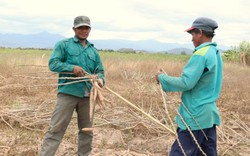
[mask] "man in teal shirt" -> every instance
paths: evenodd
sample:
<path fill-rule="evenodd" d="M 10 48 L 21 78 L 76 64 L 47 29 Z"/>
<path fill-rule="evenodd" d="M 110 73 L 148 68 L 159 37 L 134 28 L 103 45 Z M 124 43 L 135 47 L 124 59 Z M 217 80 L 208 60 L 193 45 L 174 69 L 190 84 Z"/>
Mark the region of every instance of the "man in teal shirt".
<path fill-rule="evenodd" d="M 158 73 L 156 78 L 158 82 L 160 82 L 164 91 L 176 92 L 178 91 L 182 92 L 182 97 L 181 95 L 182 102 L 179 107 L 179 113 L 181 117 L 177 114 L 176 118 L 178 138 L 184 151 L 187 156 L 194 156 L 203 155 L 201 151 L 205 152 L 207 156 L 216 156 L 217 152 L 216 129 L 215 125 L 220 125 L 220 117 L 218 109 L 216 105 L 216 101 L 218 98 L 221 90 L 222 82 L 222 69 L 223 63 L 218 49 L 217 48 L 217 44 L 212 42 L 212 38 L 215 36 L 214 31 L 218 26 L 214 20 L 204 17 L 200 17 L 193 22 L 192 27 L 186 30 L 186 31 L 192 35 L 192 40 L 195 48 L 193 54 L 184 69 L 180 77 L 173 77 L 160 72 Z M 175 141 L 170 152 L 170 156 L 177 156 L 184 155 L 183 152 L 179 146 L 177 141 Z M 183 118 L 192 132 L 202 150 L 200 150 L 187 129 L 181 118 Z"/>
<path fill-rule="evenodd" d="M 90 82 L 71 83 L 76 80 L 70 79 L 62 79 L 65 77 L 83 77 L 87 74 L 97 74 L 99 78 L 98 81 L 99 86 L 102 87 L 105 81 L 104 76 L 104 69 L 100 57 L 96 48 L 86 39 L 89 35 L 91 29 L 90 20 L 87 16 L 79 16 L 74 19 L 74 25 L 73 29 L 75 33 L 75 36 L 58 42 L 55 46 L 51 55 L 49 62 L 49 67 L 51 71 L 59 73 L 59 82 L 58 89 L 57 102 L 52 115 L 48 130 L 44 138 L 41 149 L 40 156 L 54 156 L 59 145 L 75 110 L 77 112 L 78 130 L 79 128 L 78 137 L 78 156 L 87 156 L 91 151 L 92 137 L 93 139 L 92 132 L 86 132 L 81 130 L 84 128 L 88 128 L 92 127 L 89 114 L 90 108 L 89 94 L 92 86 Z"/>

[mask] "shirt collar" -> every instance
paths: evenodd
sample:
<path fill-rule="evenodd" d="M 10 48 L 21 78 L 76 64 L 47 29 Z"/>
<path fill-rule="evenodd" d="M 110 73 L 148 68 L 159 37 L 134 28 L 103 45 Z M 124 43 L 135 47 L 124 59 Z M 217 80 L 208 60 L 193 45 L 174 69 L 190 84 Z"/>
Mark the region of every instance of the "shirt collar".
<path fill-rule="evenodd" d="M 75 35 L 73 39 L 75 43 L 76 42 L 80 42 L 79 43 L 81 42 L 80 39 L 78 39 Z M 86 39 L 86 44 L 87 46 L 90 45 L 94 45 Z"/>
<path fill-rule="evenodd" d="M 210 46 L 211 45 L 216 47 L 217 45 L 217 43 L 215 42 L 204 42 L 206 43 L 202 43 L 202 44 L 195 48 L 194 52 L 206 46 Z"/>

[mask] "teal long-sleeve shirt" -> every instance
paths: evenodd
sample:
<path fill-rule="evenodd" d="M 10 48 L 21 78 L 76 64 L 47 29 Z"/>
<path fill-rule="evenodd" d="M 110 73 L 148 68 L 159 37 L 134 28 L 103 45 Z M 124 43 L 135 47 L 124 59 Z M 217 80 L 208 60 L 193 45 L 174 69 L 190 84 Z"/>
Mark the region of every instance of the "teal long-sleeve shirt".
<path fill-rule="evenodd" d="M 188 111 L 181 104 L 179 107 L 179 112 L 187 124 L 192 130 L 196 130 L 208 128 L 212 127 L 214 125 L 220 125 L 220 117 L 218 109 L 216 105 L 216 101 L 218 98 L 221 90 L 222 84 L 222 73 L 223 63 L 219 52 L 216 43 L 206 42 L 195 48 L 194 52 L 193 54 L 184 68 L 182 73 L 180 77 L 174 77 L 164 74 L 160 74 L 158 77 L 164 91 L 177 92 L 182 92 L 181 100 L 183 104 L 187 107 Z M 177 114 L 176 119 L 177 126 L 182 129 L 186 129 L 186 127 Z M 196 121 L 192 118 L 194 117 Z M 197 125 L 196 120 L 198 123 Z"/>
<path fill-rule="evenodd" d="M 84 47 L 79 39 L 75 37 L 65 39 L 56 43 L 49 60 L 49 69 L 54 72 L 58 72 L 59 74 L 59 78 L 64 77 L 76 77 L 73 73 L 73 70 L 74 66 L 79 66 L 85 70 L 87 72 L 91 74 L 97 74 L 99 78 L 101 78 L 105 83 L 104 68 L 101 59 L 97 50 L 89 41 L 86 41 L 86 46 Z M 59 79 L 58 93 L 64 93 L 72 95 L 79 97 L 83 97 L 86 90 L 86 87 L 90 92 L 92 86 L 91 86 L 90 82 L 85 82 L 75 83 L 67 85 L 59 85 L 77 80 L 63 79 Z M 65 73 L 71 73 L 73 74 L 63 74 Z"/>

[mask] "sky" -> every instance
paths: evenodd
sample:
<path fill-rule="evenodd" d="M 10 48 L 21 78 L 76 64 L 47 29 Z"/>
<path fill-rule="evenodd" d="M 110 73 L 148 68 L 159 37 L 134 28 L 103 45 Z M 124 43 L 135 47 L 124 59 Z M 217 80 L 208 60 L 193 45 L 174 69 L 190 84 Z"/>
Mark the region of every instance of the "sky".
<path fill-rule="evenodd" d="M 208 17 L 213 19 L 217 22 L 219 26 L 216 30 L 216 35 L 213 40 L 219 44 L 227 46 L 236 46 L 243 41 L 250 41 L 250 0 L 160 0 L 64 0 L 0 0 L 0 34 L 16 33 L 19 34 L 32 34 L 46 31 L 47 32 L 62 35 L 66 37 L 71 37 L 75 34 L 72 29 L 73 25 L 73 21 L 76 16 L 85 15 L 90 18 L 92 27 L 89 39 L 114 39 L 137 40 L 154 40 L 171 43 L 192 44 L 191 35 L 183 31 L 191 26 L 193 21 L 199 17 Z"/>

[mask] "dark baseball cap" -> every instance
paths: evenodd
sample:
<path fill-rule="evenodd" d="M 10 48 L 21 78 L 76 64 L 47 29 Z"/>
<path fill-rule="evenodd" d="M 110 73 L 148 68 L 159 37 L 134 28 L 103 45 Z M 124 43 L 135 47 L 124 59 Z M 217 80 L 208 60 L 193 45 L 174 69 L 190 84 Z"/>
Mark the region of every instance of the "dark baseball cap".
<path fill-rule="evenodd" d="M 91 27 L 90 19 L 86 16 L 77 16 L 74 20 L 74 28 L 77 28 L 81 26 L 86 26 Z"/>
<path fill-rule="evenodd" d="M 219 27 L 218 26 L 217 22 L 209 18 L 205 17 L 200 17 L 198 18 L 193 22 L 191 27 L 185 30 L 187 32 L 189 32 L 196 28 L 199 29 L 209 32 L 214 32 L 215 29 Z"/>

